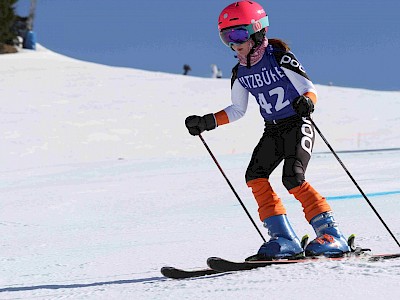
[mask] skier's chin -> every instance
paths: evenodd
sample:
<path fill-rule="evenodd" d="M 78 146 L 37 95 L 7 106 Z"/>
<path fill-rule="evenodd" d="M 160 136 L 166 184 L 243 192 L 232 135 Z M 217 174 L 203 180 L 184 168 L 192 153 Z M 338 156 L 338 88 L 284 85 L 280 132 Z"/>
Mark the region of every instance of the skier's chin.
<path fill-rule="evenodd" d="M 235 50 L 238 55 L 243 56 L 247 56 L 249 52 L 249 50 L 244 48 L 238 48 Z"/>

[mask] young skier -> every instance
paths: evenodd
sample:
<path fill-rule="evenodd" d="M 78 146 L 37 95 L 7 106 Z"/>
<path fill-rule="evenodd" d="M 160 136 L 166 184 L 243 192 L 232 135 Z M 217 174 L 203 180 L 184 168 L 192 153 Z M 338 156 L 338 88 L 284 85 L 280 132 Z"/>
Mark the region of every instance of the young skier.
<path fill-rule="evenodd" d="M 186 118 L 185 124 L 191 135 L 198 135 L 203 132 L 237 120 L 245 114 L 248 103 L 248 94 L 252 93 L 260 107 L 260 112 L 265 122 L 265 130 L 253 153 L 245 175 L 246 183 L 250 187 L 257 202 L 259 215 L 270 236 L 270 240 L 262 245 L 254 259 L 265 259 L 295 257 L 304 253 L 308 256 L 325 255 L 340 255 L 350 250 L 344 237 L 338 228 L 329 205 L 324 197 L 319 194 L 305 179 L 305 172 L 310 159 L 315 137 L 314 128 L 309 120 L 317 99 L 317 93 L 313 84 L 308 77 L 303 67 L 283 41 L 276 39 L 267 39 L 266 34 L 269 26 L 268 17 L 262 6 L 254 1 L 241 1 L 230 4 L 219 14 L 218 27 L 221 39 L 225 45 L 234 50 L 239 61 L 233 69 L 231 84 L 231 105 L 220 111 L 202 116 L 193 115 Z M 299 240 L 289 222 L 281 200 L 271 187 L 269 180 L 270 174 L 284 160 L 282 181 L 288 192 L 301 202 L 306 219 L 312 225 L 317 237 L 303 249 Z"/>

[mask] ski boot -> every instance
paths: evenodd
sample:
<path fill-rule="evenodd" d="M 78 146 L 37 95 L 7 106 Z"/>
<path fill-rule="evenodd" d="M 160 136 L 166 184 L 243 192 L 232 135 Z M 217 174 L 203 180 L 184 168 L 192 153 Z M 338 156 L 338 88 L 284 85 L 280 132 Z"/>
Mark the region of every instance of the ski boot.
<path fill-rule="evenodd" d="M 343 255 L 351 250 L 348 245 L 347 241 L 343 235 L 339 230 L 333 216 L 332 212 L 326 212 L 318 215 L 313 218 L 310 223 L 313 227 L 316 234 L 317 238 L 310 242 L 305 248 L 305 256 L 314 256 L 323 255 L 329 257 L 339 257 Z"/>
<path fill-rule="evenodd" d="M 247 261 L 252 260 L 268 260 L 284 258 L 299 258 L 304 257 L 304 251 L 297 236 L 296 235 L 289 222 L 286 215 L 277 215 L 265 219 L 263 223 L 265 228 L 266 227 L 271 238 L 270 240 L 262 245 L 257 254 L 250 257 L 246 259 Z"/>

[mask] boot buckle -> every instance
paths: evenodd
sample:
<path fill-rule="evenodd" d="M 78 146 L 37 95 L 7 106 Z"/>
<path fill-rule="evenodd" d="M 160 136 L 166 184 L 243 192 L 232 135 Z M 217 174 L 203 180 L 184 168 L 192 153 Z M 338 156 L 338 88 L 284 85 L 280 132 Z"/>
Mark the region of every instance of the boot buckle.
<path fill-rule="evenodd" d="M 324 235 L 315 239 L 315 241 L 322 245 L 326 243 L 324 242 L 332 243 L 336 242 L 335 241 L 334 237 L 328 234 L 324 234 Z"/>

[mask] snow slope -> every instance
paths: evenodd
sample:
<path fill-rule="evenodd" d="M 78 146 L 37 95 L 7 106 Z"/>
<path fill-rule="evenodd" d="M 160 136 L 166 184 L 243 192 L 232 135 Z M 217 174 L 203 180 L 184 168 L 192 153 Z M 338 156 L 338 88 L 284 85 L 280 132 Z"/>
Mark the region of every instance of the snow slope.
<path fill-rule="evenodd" d="M 239 260 L 255 252 L 262 242 L 198 138 L 189 135 L 183 125 L 186 115 L 215 112 L 229 105 L 230 80 L 208 79 L 105 66 L 71 59 L 41 48 L 37 52 L 26 51 L 13 55 L 0 55 L 0 98 L 2 102 L 0 124 L 1 164 L 0 175 L 1 206 L 0 215 L 0 299 L 216 299 L 256 299 L 267 297 L 271 299 L 306 299 L 320 295 L 327 299 L 347 298 L 352 299 L 399 299 L 399 293 L 400 260 L 370 263 L 360 261 L 312 263 L 288 266 L 277 266 L 235 274 L 180 281 L 165 280 L 158 271 L 163 265 L 174 265 L 184 268 L 204 267 L 207 256 L 219 256 Z M 400 92 L 385 92 L 316 85 L 321 96 L 313 119 L 336 150 L 354 150 L 399 148 Z M 308 180 L 322 193 L 327 196 L 345 234 L 356 233 L 360 245 L 372 248 L 375 253 L 400 252 L 398 247 L 365 201 L 321 140 L 317 139 L 314 156 L 308 169 Z M 398 176 L 400 150 L 340 154 L 341 158 L 399 240 L 400 236 L 398 217 L 400 193 Z M 253 149 L 264 128 L 256 103 L 252 100 L 245 118 L 203 135 L 254 218 L 258 222 L 256 204 L 244 182 L 244 172 Z M 280 183 L 280 170 L 270 179 L 287 206 L 288 214 L 298 235 L 308 233 L 313 237 L 312 230 L 303 217 L 300 204 L 289 196 Z M 260 227 L 266 237 L 268 232 Z"/>

